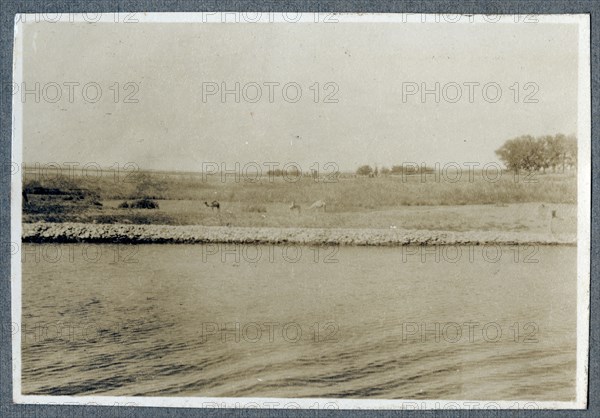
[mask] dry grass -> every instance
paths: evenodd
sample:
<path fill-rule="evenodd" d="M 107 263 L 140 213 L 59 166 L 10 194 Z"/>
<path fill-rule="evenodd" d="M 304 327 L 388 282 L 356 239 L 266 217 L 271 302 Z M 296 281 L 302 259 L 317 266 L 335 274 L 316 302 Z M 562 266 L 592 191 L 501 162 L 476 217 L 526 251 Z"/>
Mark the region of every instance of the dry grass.
<path fill-rule="evenodd" d="M 392 176 L 372 178 L 363 177 L 339 178 L 337 182 L 316 182 L 308 177 L 302 177 L 296 182 L 288 182 L 280 177 L 270 178 L 266 177 L 256 182 L 246 181 L 243 177 L 236 180 L 231 176 L 222 181 L 219 176 L 181 175 L 146 172 L 118 181 L 109 176 L 98 178 L 77 177 L 69 179 L 61 177 L 38 181 L 44 187 L 87 189 L 98 194 L 102 200 L 117 200 L 138 199 L 147 197 L 162 200 L 215 200 L 227 202 L 244 202 L 249 208 L 267 203 L 288 203 L 293 200 L 307 204 L 320 199 L 327 201 L 329 206 L 344 210 L 361 209 L 370 209 L 411 205 L 450 205 L 539 202 L 560 203 L 577 203 L 576 178 L 574 174 L 537 174 L 527 181 L 524 175 L 516 179 L 512 173 L 505 172 L 497 182 L 488 182 L 481 174 L 475 173 L 470 180 L 465 172 L 459 181 L 452 183 L 432 174 L 425 176 Z M 26 178 L 24 184 L 29 185 L 34 180 Z"/>
<path fill-rule="evenodd" d="M 279 177 L 271 178 L 266 177 L 256 182 L 230 176 L 223 182 L 219 176 L 184 175 L 144 172 L 120 182 L 111 177 L 95 178 L 55 178 L 33 183 L 31 178 L 25 178 L 25 187 L 30 189 L 34 185 L 64 190 L 71 189 L 84 190 L 94 197 L 98 195 L 103 207 L 80 205 L 75 208 L 69 202 L 33 195 L 23 217 L 26 222 L 43 220 L 51 222 L 73 221 L 106 223 L 185 224 L 245 226 L 304 227 L 384 227 L 409 225 L 416 228 L 435 229 L 445 226 L 453 230 L 463 230 L 471 225 L 477 229 L 495 228 L 519 230 L 528 227 L 514 219 L 507 224 L 498 219 L 486 221 L 481 208 L 457 223 L 451 219 L 456 206 L 527 204 L 537 202 L 574 205 L 577 201 L 576 178 L 574 174 L 537 174 L 527 181 L 523 175 L 516 179 L 512 173 L 504 173 L 497 182 L 489 182 L 477 171 L 471 179 L 465 174 L 458 182 L 445 181 L 432 174 L 426 176 L 342 177 L 335 182 L 316 181 L 309 177 L 302 177 L 296 182 L 288 182 Z M 116 209 L 120 201 L 152 197 L 159 201 L 160 209 Z M 316 200 L 327 201 L 327 213 L 308 210 L 309 206 Z M 221 211 L 207 209 L 202 202 L 215 200 L 221 203 Z M 289 205 L 293 200 L 303 208 L 300 213 L 289 211 Z M 441 206 L 449 208 L 443 213 L 430 209 Z M 506 216 L 511 217 L 511 212 L 506 209 Z"/>

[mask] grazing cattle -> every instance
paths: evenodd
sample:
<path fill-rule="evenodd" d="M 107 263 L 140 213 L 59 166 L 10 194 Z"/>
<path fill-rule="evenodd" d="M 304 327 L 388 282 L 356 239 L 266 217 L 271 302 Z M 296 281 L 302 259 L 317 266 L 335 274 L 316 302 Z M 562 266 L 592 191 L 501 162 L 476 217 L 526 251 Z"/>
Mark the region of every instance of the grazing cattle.
<path fill-rule="evenodd" d="M 292 213 L 295 209 L 299 214 L 301 210 L 301 209 L 300 205 L 298 205 L 294 202 L 296 201 L 292 201 L 292 202 L 289 208 Z"/>

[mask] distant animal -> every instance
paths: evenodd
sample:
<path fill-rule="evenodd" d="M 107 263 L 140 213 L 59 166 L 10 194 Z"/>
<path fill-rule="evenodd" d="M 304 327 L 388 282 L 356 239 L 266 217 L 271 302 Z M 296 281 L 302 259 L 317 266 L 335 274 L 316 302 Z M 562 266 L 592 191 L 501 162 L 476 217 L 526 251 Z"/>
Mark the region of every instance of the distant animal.
<path fill-rule="evenodd" d="M 315 209 L 317 210 L 322 209 L 324 213 L 326 210 L 326 203 L 322 200 L 318 200 L 312 204 L 309 208 L 311 209 Z"/>
<path fill-rule="evenodd" d="M 556 210 L 551 208 L 547 205 L 541 204 L 538 209 L 538 214 L 545 222 L 548 226 L 551 233 L 554 233 L 554 219 L 563 220 L 563 218 L 559 217 Z"/>
<path fill-rule="evenodd" d="M 301 209 L 300 205 L 296 204 L 293 200 L 289 208 L 292 213 L 295 210 L 297 210 L 299 214 L 301 210 Z"/>
<path fill-rule="evenodd" d="M 211 210 L 214 210 L 215 208 L 218 210 L 220 210 L 220 204 L 217 200 L 213 201 L 209 204 L 209 203 L 205 201 L 204 203 L 206 206 L 211 208 Z"/>
<path fill-rule="evenodd" d="M 544 218 L 549 217 L 552 219 L 556 218 L 557 219 L 562 219 L 557 214 L 557 210 L 549 208 L 551 207 L 545 204 L 541 204 L 538 209 L 538 212 L 539 216 Z"/>

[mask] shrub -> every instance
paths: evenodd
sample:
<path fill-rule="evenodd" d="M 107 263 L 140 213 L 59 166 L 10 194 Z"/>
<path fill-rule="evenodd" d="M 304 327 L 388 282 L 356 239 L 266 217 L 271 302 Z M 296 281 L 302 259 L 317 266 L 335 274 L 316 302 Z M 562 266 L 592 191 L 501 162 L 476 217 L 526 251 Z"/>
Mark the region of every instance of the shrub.
<path fill-rule="evenodd" d="M 160 208 L 157 202 L 151 199 L 147 198 L 143 198 L 138 200 L 133 201 L 130 205 L 130 208 L 141 209 L 156 209 Z"/>
<path fill-rule="evenodd" d="M 141 199 L 135 200 L 131 202 L 125 201 L 119 204 L 117 208 L 124 209 L 158 209 L 159 207 L 158 202 L 146 197 Z"/>

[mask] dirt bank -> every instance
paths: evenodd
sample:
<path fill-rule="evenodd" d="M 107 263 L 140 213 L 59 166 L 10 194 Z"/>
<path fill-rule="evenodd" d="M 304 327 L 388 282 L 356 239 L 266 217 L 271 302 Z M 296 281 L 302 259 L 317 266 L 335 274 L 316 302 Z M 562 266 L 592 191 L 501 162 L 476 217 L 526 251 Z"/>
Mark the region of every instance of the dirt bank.
<path fill-rule="evenodd" d="M 419 230 L 381 229 L 330 229 L 308 228 L 253 228 L 202 226 L 133 225 L 115 224 L 50 223 L 24 223 L 22 230 L 22 241 L 38 243 L 49 242 L 69 243 L 76 242 L 101 243 L 129 243 L 134 244 L 157 243 L 242 243 L 265 244 L 347 245 L 374 246 L 392 246 L 415 245 L 493 244 L 572 245 L 576 244 L 576 235 L 506 231 L 476 231 L 458 232 Z"/>

